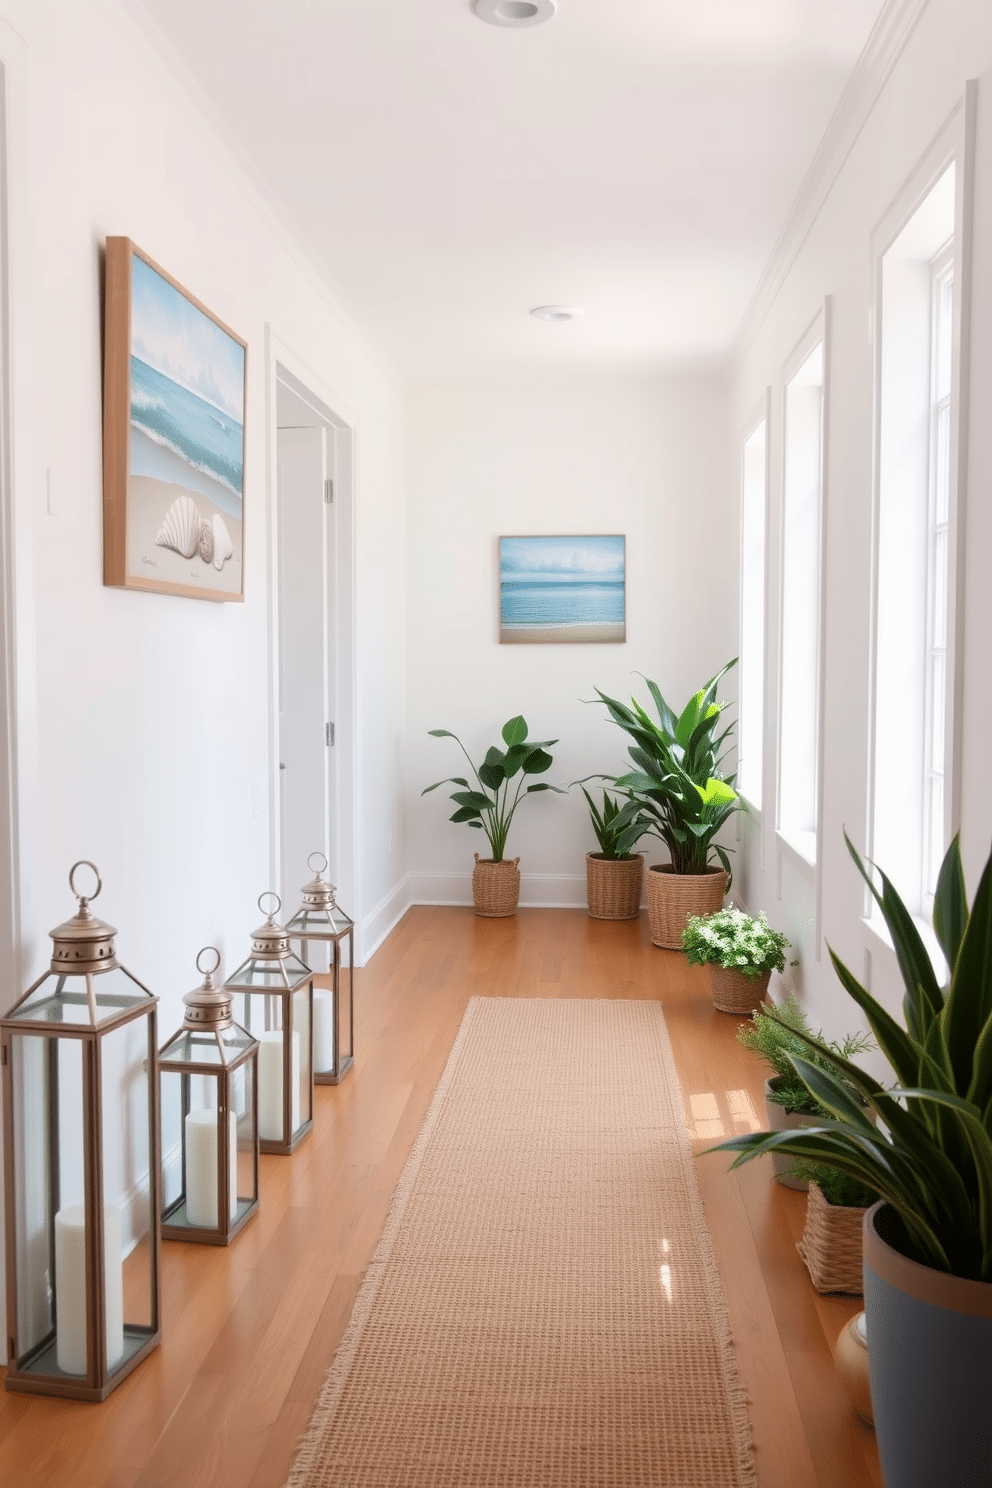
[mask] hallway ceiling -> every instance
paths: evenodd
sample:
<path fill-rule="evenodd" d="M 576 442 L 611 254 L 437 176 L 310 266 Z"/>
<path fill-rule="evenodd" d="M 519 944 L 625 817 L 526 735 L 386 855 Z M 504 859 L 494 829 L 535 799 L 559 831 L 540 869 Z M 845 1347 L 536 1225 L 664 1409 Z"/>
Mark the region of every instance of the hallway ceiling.
<path fill-rule="evenodd" d="M 370 335 L 412 381 L 496 380 L 602 374 L 640 377 L 717 366 L 725 356 L 883 3 L 877 0 L 559 0 L 556 18 L 520 31 L 481 23 L 468 0 L 130 0 L 132 10 L 158 30 L 245 149 L 294 235 Z M 586 314 L 565 325 L 531 319 L 530 307 L 559 302 L 578 304 Z"/>

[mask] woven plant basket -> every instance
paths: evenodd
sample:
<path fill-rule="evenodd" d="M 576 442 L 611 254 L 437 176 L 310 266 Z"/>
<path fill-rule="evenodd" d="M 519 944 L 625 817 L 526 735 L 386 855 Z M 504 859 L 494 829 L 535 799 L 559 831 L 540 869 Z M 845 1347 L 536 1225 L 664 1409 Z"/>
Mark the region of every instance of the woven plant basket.
<path fill-rule="evenodd" d="M 714 1007 L 718 1010 L 737 1015 L 749 1015 L 764 1002 L 771 974 L 770 970 L 762 972 L 758 977 L 748 977 L 741 971 L 710 963 L 709 967 L 712 998 Z"/>
<path fill-rule="evenodd" d="M 682 933 L 689 917 L 706 915 L 722 908 L 726 885 L 726 874 L 722 867 L 711 868 L 701 875 L 676 874 L 670 864 L 650 865 L 646 876 L 648 915 L 651 940 L 654 945 L 680 951 Z"/>
<path fill-rule="evenodd" d="M 864 1209 L 829 1205 L 816 1181 L 809 1184 L 805 1228 L 797 1249 L 808 1269 L 815 1289 L 820 1293 L 840 1292 L 861 1295 L 863 1288 L 862 1265 L 862 1240 Z"/>
<path fill-rule="evenodd" d="M 588 913 L 590 917 L 608 920 L 636 919 L 640 911 L 644 860 L 642 854 L 633 854 L 623 858 L 611 860 L 598 853 L 586 853 Z"/>
<path fill-rule="evenodd" d="M 472 879 L 473 899 L 476 915 L 495 918 L 514 916 L 517 910 L 520 886 L 519 857 L 509 860 L 481 859 L 476 853 Z"/>

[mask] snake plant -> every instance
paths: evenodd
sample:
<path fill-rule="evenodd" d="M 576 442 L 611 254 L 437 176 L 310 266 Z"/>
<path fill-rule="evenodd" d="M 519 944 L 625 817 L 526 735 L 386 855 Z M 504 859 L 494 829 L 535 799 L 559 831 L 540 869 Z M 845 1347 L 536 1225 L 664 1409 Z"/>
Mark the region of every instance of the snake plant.
<path fill-rule="evenodd" d="M 734 787 L 735 775 L 723 775 L 721 751 L 733 730 L 733 723 L 718 732 L 722 712 L 728 704 L 716 700 L 717 686 L 724 675 L 737 663 L 735 657 L 690 698 L 679 716 L 669 707 L 655 682 L 645 679 L 659 718 L 657 724 L 634 697 L 630 707 L 596 689 L 614 722 L 630 736 L 629 756 L 636 769 L 616 780 L 617 788 L 631 792 L 632 799 L 623 807 L 617 819 L 620 852 L 628 852 L 645 830 L 661 838 L 668 848 L 674 872 L 681 874 L 705 874 L 713 851 L 731 879 L 731 869 L 726 850 L 712 840 L 739 803 Z"/>
<path fill-rule="evenodd" d="M 887 1089 L 852 1062 L 825 1048 L 817 1050 L 829 1069 L 793 1054 L 792 1064 L 820 1106 L 830 1114 L 819 1125 L 799 1131 L 753 1133 L 735 1137 L 711 1149 L 738 1152 L 734 1166 L 772 1150 L 817 1162 L 861 1181 L 891 1205 L 903 1227 L 897 1248 L 920 1263 L 961 1278 L 992 1282 L 992 856 L 986 864 L 970 913 L 957 837 L 945 855 L 935 892 L 933 925 L 951 975 L 941 987 L 915 922 L 886 876 L 865 865 L 845 835 L 849 849 L 880 910 L 891 935 L 905 989 L 902 1024 L 888 1013 L 831 950 L 832 963 L 844 988 L 864 1012 L 876 1040 L 895 1072 L 897 1084 Z M 857 1097 L 870 1107 L 880 1123 L 872 1126 Z"/>
<path fill-rule="evenodd" d="M 525 795 L 552 790 L 563 794 L 562 789 L 543 782 L 524 785 L 527 778 L 547 771 L 554 761 L 548 750 L 558 740 L 542 741 L 527 740 L 528 724 L 520 715 L 508 720 L 502 729 L 502 739 L 507 748 L 501 751 L 495 744 L 489 748 L 481 765 L 476 768 L 459 737 L 445 729 L 428 730 L 432 737 L 453 737 L 467 759 L 476 780 L 477 788 L 464 777 L 450 777 L 426 787 L 421 794 L 426 794 L 449 782 L 459 787 L 450 797 L 457 807 L 449 820 L 483 830 L 489 840 L 493 861 L 502 862 L 509 828 L 518 805 Z M 520 778 L 512 793 L 510 783 L 518 774 Z"/>

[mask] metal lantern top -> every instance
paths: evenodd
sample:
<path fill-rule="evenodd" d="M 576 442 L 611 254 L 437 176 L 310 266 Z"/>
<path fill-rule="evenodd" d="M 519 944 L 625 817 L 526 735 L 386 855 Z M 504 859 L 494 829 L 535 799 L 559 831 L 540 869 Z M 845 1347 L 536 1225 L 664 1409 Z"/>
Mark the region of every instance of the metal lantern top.
<path fill-rule="evenodd" d="M 186 1010 L 182 1026 L 162 1048 L 160 1055 L 160 1065 L 187 1064 L 231 1065 L 258 1044 L 257 1040 L 233 1019 L 232 996 L 226 985 L 218 986 L 214 979 L 221 962 L 220 950 L 213 946 L 203 948 L 198 955 L 195 965 L 205 978 L 201 985 L 183 997 Z M 201 966 L 201 960 L 211 952 L 216 959 L 208 969 Z"/>
<path fill-rule="evenodd" d="M 259 896 L 258 907 L 265 913 L 263 900 L 275 900 L 275 906 L 267 915 L 266 922 L 252 933 L 252 953 L 223 985 L 228 993 L 291 991 L 312 976 L 311 969 L 291 950 L 289 930 L 277 922 L 275 916 L 281 908 L 281 900 L 277 894 L 269 892 Z"/>
<path fill-rule="evenodd" d="M 116 959 L 116 928 L 94 917 L 89 906 L 102 890 L 102 880 L 94 863 L 81 859 L 70 869 L 69 884 L 78 901 L 77 914 L 50 931 L 53 947 L 50 967 L 14 1005 L 2 1022 L 20 1027 L 26 1024 L 39 1024 L 49 1031 L 56 1025 L 96 1027 L 114 1021 L 126 1021 L 139 1006 L 144 1012 L 159 999 Z M 97 887 L 86 896 L 76 888 L 75 877 L 80 868 L 92 869 Z M 54 989 L 44 986 L 52 978 L 56 979 Z"/>
<path fill-rule="evenodd" d="M 302 888 L 303 901 L 300 908 L 289 922 L 287 929 L 290 935 L 305 940 L 342 936 L 353 928 L 353 921 L 335 901 L 336 887 L 323 879 L 323 872 L 328 866 L 328 860 L 322 852 L 311 853 L 307 863 L 316 876 Z"/>

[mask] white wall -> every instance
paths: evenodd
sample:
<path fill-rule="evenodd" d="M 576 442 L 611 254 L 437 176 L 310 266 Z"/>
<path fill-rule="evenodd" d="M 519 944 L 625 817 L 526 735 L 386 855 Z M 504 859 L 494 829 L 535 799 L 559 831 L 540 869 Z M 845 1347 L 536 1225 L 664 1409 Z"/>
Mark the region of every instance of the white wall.
<path fill-rule="evenodd" d="M 194 960 L 201 945 L 217 944 L 229 973 L 245 955 L 271 869 L 270 794 L 277 776 L 268 727 L 270 646 L 269 531 L 270 409 L 267 405 L 266 326 L 312 375 L 316 390 L 352 414 L 357 428 L 356 554 L 358 876 L 348 891 L 366 947 L 386 929 L 381 916 L 401 876 L 384 848 L 402 808 L 396 765 L 403 725 L 404 499 L 403 403 L 392 372 L 350 324 L 292 244 L 240 161 L 109 0 L 0 0 L 0 51 L 8 97 L 9 223 L 14 478 L 12 500 L 14 538 L 4 582 L 12 582 L 15 651 L 19 936 L 1 999 L 5 1009 L 48 962 L 48 930 L 74 910 L 65 877 L 75 858 L 92 858 L 103 873 L 104 891 L 94 910 L 119 927 L 118 953 L 160 997 L 160 1039 L 180 1023 L 182 994 L 197 983 Z M 219 604 L 106 588 L 102 584 L 101 245 L 112 234 L 128 235 L 247 341 L 245 604 Z M 56 474 L 61 503 L 56 516 L 46 508 L 46 470 Z"/>
<path fill-rule="evenodd" d="M 533 737 L 560 739 L 547 780 L 561 786 L 596 771 L 621 771 L 625 757 L 624 737 L 595 698 L 595 688 L 626 699 L 633 690 L 649 701 L 638 671 L 655 680 L 676 707 L 736 652 L 735 564 L 726 515 L 724 394 L 715 379 L 681 382 L 418 390 L 409 405 L 409 736 L 407 754 L 410 890 L 414 902 L 470 902 L 472 852 L 489 855 L 484 835 L 447 821 L 454 808 L 441 790 L 421 799 L 422 787 L 444 776 L 462 774 L 464 761 L 453 741 L 429 739 L 427 729 L 444 726 L 459 735 L 477 763 L 508 717 L 523 712 Z M 497 537 L 508 534 L 625 533 L 627 539 L 627 643 L 620 645 L 499 645 Z M 521 856 L 522 903 L 576 905 L 585 903 L 584 853 L 596 847 L 584 800 L 577 789 L 566 797 L 544 794 L 524 802 L 511 828 L 507 854 Z M 649 862 L 668 859 L 655 839 L 646 839 Z"/>
<path fill-rule="evenodd" d="M 862 923 L 861 884 L 843 843 L 842 828 L 863 848 L 868 824 L 870 593 L 873 434 L 872 233 L 957 104 L 970 77 L 980 78 L 975 163 L 970 436 L 966 523 L 962 843 L 970 892 L 974 892 L 992 831 L 992 803 L 986 782 L 990 709 L 987 650 L 992 629 L 992 591 L 987 578 L 992 555 L 992 436 L 986 411 L 992 399 L 992 12 L 985 0 L 931 0 L 751 343 L 744 348 L 730 382 L 734 476 L 743 424 L 767 384 L 772 387 L 769 636 L 766 724 L 766 807 L 761 822 L 749 827 L 744 879 L 750 908 L 761 908 L 792 937 L 800 952 L 799 986 L 816 1022 L 835 1035 L 858 1022 L 856 1010 L 840 988 L 824 949 L 826 941 L 896 1009 L 899 995 L 893 954 Z M 828 295 L 832 297 L 826 507 L 826 632 L 824 694 L 823 814 L 818 835 L 822 937 L 814 934 L 815 898 L 812 887 L 780 852 L 774 833 L 774 780 L 781 468 L 781 366 Z"/>

